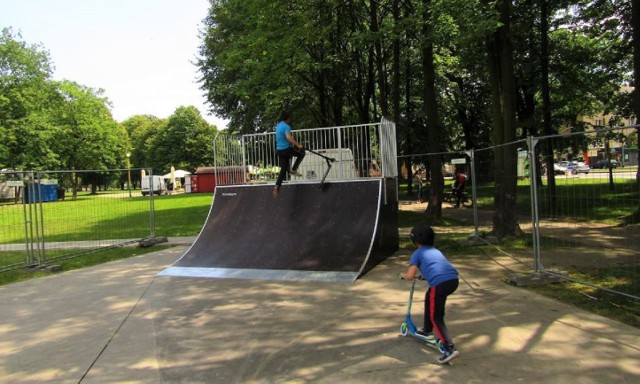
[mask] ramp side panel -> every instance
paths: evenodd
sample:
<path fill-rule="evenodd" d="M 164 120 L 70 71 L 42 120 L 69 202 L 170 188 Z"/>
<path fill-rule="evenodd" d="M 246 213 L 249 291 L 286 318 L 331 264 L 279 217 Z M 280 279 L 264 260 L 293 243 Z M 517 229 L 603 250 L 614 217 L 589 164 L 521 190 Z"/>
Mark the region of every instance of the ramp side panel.
<path fill-rule="evenodd" d="M 380 201 L 380 179 L 352 182 L 333 182 L 322 185 L 314 184 L 291 184 L 283 186 L 279 198 L 273 199 L 271 185 L 218 187 L 209 218 L 195 243 L 174 266 L 205 268 L 359 272 L 368 255 L 376 224 Z"/>

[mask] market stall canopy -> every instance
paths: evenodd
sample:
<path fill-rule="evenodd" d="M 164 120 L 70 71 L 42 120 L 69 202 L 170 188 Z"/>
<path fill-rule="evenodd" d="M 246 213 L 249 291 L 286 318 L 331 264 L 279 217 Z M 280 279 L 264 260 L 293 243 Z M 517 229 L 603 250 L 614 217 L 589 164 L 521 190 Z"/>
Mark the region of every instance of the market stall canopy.
<path fill-rule="evenodd" d="M 174 174 L 174 178 L 183 178 L 187 175 L 189 175 L 192 173 L 182 170 L 175 170 Z M 171 179 L 171 172 L 170 172 L 162 176 L 165 179 Z"/>

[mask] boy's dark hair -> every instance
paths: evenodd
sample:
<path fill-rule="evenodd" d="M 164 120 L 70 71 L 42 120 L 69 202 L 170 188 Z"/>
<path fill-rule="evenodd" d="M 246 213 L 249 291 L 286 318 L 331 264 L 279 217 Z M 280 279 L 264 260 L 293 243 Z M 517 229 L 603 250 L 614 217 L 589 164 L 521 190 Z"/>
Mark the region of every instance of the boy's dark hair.
<path fill-rule="evenodd" d="M 286 110 L 282 110 L 280 114 L 279 121 L 284 121 L 290 118 L 291 117 L 291 113 L 290 112 Z"/>
<path fill-rule="evenodd" d="M 435 233 L 431 227 L 423 224 L 419 224 L 414 226 L 410 233 L 410 237 L 413 242 L 428 246 L 433 246 L 435 237 Z"/>

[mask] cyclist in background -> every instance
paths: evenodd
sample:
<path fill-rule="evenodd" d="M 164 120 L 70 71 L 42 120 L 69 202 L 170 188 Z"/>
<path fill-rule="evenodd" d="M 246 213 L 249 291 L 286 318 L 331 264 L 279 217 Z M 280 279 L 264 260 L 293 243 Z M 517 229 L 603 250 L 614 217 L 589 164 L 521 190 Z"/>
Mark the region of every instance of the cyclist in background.
<path fill-rule="evenodd" d="M 454 183 L 452 188 L 452 192 L 456 197 L 456 203 L 454 207 L 457 208 L 459 207 L 464 195 L 465 187 L 466 180 L 467 178 L 464 172 L 460 170 L 456 170 Z"/>

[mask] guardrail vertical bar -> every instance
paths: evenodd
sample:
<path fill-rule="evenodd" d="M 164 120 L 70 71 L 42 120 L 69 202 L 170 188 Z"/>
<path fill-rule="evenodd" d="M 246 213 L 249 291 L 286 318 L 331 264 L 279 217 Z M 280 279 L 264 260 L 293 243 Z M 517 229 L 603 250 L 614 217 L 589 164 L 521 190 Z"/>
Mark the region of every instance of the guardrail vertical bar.
<path fill-rule="evenodd" d="M 150 238 L 156 238 L 155 225 L 155 207 L 154 198 L 155 190 L 153 173 L 153 169 L 151 167 L 149 170 L 151 188 L 149 193 L 150 199 Z"/>
<path fill-rule="evenodd" d="M 472 148 L 472 150 L 466 152 L 470 159 L 471 182 L 472 190 L 472 203 L 474 222 L 474 239 L 479 239 L 479 220 L 477 202 L 477 195 L 475 165 L 475 152 Z"/>

